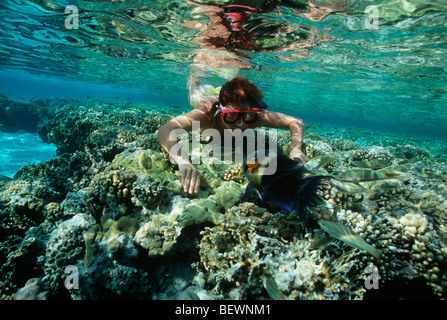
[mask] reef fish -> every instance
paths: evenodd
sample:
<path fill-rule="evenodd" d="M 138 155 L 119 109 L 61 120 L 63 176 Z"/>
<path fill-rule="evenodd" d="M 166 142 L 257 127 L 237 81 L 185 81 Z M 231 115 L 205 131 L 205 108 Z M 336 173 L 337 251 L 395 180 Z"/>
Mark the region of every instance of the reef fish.
<path fill-rule="evenodd" d="M 401 172 L 395 171 L 376 170 L 366 169 L 354 169 L 346 171 L 339 174 L 336 178 L 337 180 L 345 182 L 364 182 L 380 180 L 387 179 L 391 179 L 402 178 L 406 175 Z"/>
<path fill-rule="evenodd" d="M 341 182 L 337 180 L 333 179 L 332 179 L 330 183 L 330 184 L 342 193 L 350 194 L 351 193 L 359 193 L 368 192 L 368 189 L 367 189 L 358 183 L 345 182 Z"/>
<path fill-rule="evenodd" d="M 389 168 L 384 168 L 376 171 L 378 172 L 386 174 L 389 179 L 401 179 L 408 178 L 409 176 L 408 174 L 397 170 L 393 167 L 387 167 Z"/>
<path fill-rule="evenodd" d="M 258 150 L 244 160 L 243 165 L 243 170 L 249 182 L 241 202 L 246 202 L 254 192 L 257 192 L 263 202 L 270 202 L 289 212 L 295 211 L 300 217 L 304 217 L 304 212 L 306 208 L 314 204 L 319 198 L 317 192 L 319 188 L 323 185 L 324 180 L 333 177 L 327 176 L 304 176 L 310 171 L 301 163 L 291 159 L 284 155 L 276 152 L 263 150 Z"/>
<path fill-rule="evenodd" d="M 389 161 L 381 159 L 373 159 L 373 160 L 366 161 L 368 160 L 361 160 L 353 161 L 353 164 L 358 167 L 364 168 L 377 169 L 383 168 L 389 166 Z"/>
<path fill-rule="evenodd" d="M 335 239 L 331 236 L 326 236 L 321 234 L 323 233 L 320 233 L 315 236 L 313 240 L 310 244 L 308 248 L 310 250 L 321 249 L 333 243 Z"/>
<path fill-rule="evenodd" d="M 444 178 L 441 174 L 429 169 L 425 169 L 425 168 L 416 172 L 415 175 L 418 177 L 426 179 L 442 179 Z"/>
<path fill-rule="evenodd" d="M 359 249 L 364 250 L 376 258 L 380 258 L 381 252 L 377 249 L 369 244 L 352 230 L 344 225 L 339 223 L 328 221 L 320 221 L 319 223 L 323 230 L 325 230 L 330 236 L 343 242 L 355 248 Z"/>
<path fill-rule="evenodd" d="M 330 155 L 322 155 L 314 157 L 305 164 L 306 168 L 310 170 L 314 170 L 325 166 L 329 163 L 334 160 L 336 160 L 336 156 Z"/>
<path fill-rule="evenodd" d="M 269 277 L 265 276 L 262 279 L 262 281 L 263 285 L 270 297 L 274 300 L 288 300 L 288 299 L 282 292 L 278 287 L 273 279 Z"/>

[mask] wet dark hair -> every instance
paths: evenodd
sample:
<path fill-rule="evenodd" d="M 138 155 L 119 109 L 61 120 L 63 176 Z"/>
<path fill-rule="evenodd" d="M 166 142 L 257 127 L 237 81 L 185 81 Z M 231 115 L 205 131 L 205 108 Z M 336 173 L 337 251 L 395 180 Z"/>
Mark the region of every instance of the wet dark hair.
<path fill-rule="evenodd" d="M 266 104 L 262 101 L 264 94 L 255 84 L 251 83 L 247 78 L 238 77 L 233 79 L 226 82 L 222 87 L 220 91 L 219 97 L 219 101 L 223 106 L 234 103 L 239 105 L 248 102 L 251 106 L 259 108 L 264 109 L 266 108 Z"/>

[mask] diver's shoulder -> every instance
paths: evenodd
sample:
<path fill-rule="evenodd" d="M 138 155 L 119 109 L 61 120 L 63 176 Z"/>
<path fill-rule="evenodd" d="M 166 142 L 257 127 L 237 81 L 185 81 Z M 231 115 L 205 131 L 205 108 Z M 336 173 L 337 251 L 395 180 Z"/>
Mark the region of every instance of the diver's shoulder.
<path fill-rule="evenodd" d="M 197 87 L 196 87 L 191 90 L 189 96 L 189 102 L 192 108 L 195 109 L 200 107 L 209 108 L 218 100 L 220 89 L 214 87 L 210 85 L 202 85 Z"/>
<path fill-rule="evenodd" d="M 194 115 L 192 120 L 199 121 L 201 122 L 201 128 L 203 124 L 206 128 L 207 127 L 213 126 L 215 119 L 214 115 L 215 115 L 217 108 L 216 110 L 215 104 L 207 104 L 203 103 L 198 106 L 190 112 L 193 116 Z"/>

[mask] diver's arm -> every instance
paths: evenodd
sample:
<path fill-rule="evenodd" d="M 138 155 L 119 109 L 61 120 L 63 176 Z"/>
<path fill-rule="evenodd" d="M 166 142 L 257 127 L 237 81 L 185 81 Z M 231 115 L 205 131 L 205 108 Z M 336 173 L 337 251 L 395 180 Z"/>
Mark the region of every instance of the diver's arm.
<path fill-rule="evenodd" d="M 180 148 L 177 141 L 177 137 L 182 134 L 192 130 L 192 121 L 200 121 L 200 125 L 207 127 L 207 119 L 203 116 L 204 112 L 197 109 L 182 115 L 178 116 L 173 119 L 158 129 L 156 133 L 162 147 L 169 153 L 171 160 L 178 164 L 182 177 L 182 184 L 184 192 L 197 193 L 200 185 L 200 173 L 190 162 L 188 153 Z"/>
<path fill-rule="evenodd" d="M 303 141 L 304 131 L 304 123 L 301 119 L 295 118 L 296 120 L 291 122 L 290 126 L 291 138 L 291 143 L 289 157 L 290 158 L 292 159 L 299 158 L 304 164 L 310 160 L 306 157 L 306 155 L 301 151 Z"/>
<path fill-rule="evenodd" d="M 291 143 L 289 157 L 293 159 L 298 157 L 304 164 L 309 160 L 301 150 L 302 145 L 303 141 L 304 131 L 304 124 L 303 120 L 285 114 L 274 112 L 269 111 L 265 111 L 259 114 L 258 121 L 256 122 L 256 126 L 290 130 L 291 136 Z"/>

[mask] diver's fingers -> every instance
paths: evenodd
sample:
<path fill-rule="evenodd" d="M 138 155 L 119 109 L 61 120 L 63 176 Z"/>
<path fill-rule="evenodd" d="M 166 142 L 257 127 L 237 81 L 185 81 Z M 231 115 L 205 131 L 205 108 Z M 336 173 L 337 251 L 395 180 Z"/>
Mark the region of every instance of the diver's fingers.
<path fill-rule="evenodd" d="M 181 182 L 182 186 L 184 186 L 186 178 L 187 172 L 187 170 L 181 170 Z"/>
<path fill-rule="evenodd" d="M 197 171 L 193 173 L 190 184 L 189 191 L 190 194 L 195 193 L 197 193 L 199 188 L 200 182 L 200 173 Z"/>
<path fill-rule="evenodd" d="M 189 186 L 188 193 L 192 194 L 194 190 L 194 188 L 196 181 L 196 172 L 193 172 L 191 176 L 191 178 Z"/>
<path fill-rule="evenodd" d="M 183 183 L 182 182 L 184 192 L 188 192 L 189 187 L 190 185 L 192 170 L 190 169 L 186 169 L 186 172 L 184 173 L 185 177 Z"/>

